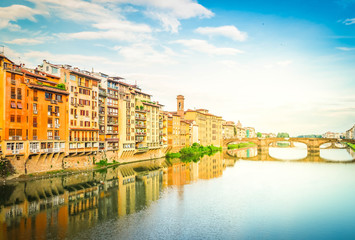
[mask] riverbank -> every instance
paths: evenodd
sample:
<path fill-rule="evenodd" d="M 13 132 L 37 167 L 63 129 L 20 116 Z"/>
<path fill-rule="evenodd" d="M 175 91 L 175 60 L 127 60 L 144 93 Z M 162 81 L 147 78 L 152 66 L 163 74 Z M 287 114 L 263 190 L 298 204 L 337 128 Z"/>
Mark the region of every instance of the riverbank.
<path fill-rule="evenodd" d="M 168 159 L 176 158 L 180 158 L 183 162 L 190 161 L 197 162 L 205 155 L 211 155 L 217 152 L 222 150 L 222 148 L 221 147 L 217 147 L 212 145 L 206 146 L 199 145 L 198 143 L 195 143 L 191 146 L 182 148 L 179 152 L 175 153 L 171 153 L 169 152 L 164 156 Z"/>
<path fill-rule="evenodd" d="M 346 143 L 349 147 L 355 151 L 355 144 L 350 143 Z"/>
<path fill-rule="evenodd" d="M 13 178 L 6 178 L 0 177 L 0 181 L 8 183 L 15 182 L 22 182 L 41 179 L 46 179 L 63 176 L 72 175 L 88 172 L 96 172 L 111 168 L 113 168 L 134 163 L 148 162 L 151 161 L 162 159 L 162 157 L 156 157 L 158 158 L 153 158 L 128 162 L 124 162 L 108 163 L 107 165 L 97 164 L 90 166 L 85 169 L 67 169 L 55 171 L 42 172 L 25 175 L 14 176 Z"/>
<path fill-rule="evenodd" d="M 252 142 L 242 142 L 244 143 L 233 144 L 229 144 L 228 146 L 228 150 L 236 149 L 240 149 L 254 147 L 256 146 L 256 144 Z"/>

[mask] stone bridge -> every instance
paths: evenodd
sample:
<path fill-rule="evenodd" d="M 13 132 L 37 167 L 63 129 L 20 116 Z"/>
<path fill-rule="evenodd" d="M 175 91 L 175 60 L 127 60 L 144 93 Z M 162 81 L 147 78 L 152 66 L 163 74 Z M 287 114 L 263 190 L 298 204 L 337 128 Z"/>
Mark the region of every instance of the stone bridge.
<path fill-rule="evenodd" d="M 258 148 L 258 153 L 268 153 L 270 145 L 274 145 L 277 142 L 289 142 L 292 144 L 295 142 L 303 143 L 307 146 L 308 152 L 308 153 L 312 153 L 319 154 L 320 148 L 320 146 L 327 143 L 331 143 L 330 147 L 339 148 L 334 144 L 339 143 L 343 143 L 347 142 L 351 143 L 355 143 L 355 140 L 351 139 L 345 139 L 323 138 L 241 138 L 243 139 L 237 138 L 233 138 L 231 139 L 224 139 L 223 142 L 223 148 L 227 148 L 229 144 L 233 143 L 252 142 L 256 144 Z"/>
<path fill-rule="evenodd" d="M 227 152 L 229 151 L 223 151 L 223 158 L 227 160 L 233 160 L 235 161 L 241 159 L 251 161 L 282 161 L 303 162 L 307 162 L 328 163 L 335 163 L 333 164 L 340 163 L 355 163 L 355 158 L 354 160 L 338 161 L 333 161 L 326 159 L 322 158 L 319 154 L 312 153 L 314 154 L 309 154 L 305 157 L 301 159 L 291 160 L 289 160 L 279 159 L 271 156 L 267 153 L 259 153 L 255 156 L 249 157 L 240 157 L 232 156 Z"/>

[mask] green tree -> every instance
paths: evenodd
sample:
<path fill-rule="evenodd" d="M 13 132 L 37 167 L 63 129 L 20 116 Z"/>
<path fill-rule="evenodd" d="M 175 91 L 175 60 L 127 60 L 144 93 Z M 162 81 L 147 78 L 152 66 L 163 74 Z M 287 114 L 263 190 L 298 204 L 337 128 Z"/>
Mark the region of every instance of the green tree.
<path fill-rule="evenodd" d="M 56 87 L 63 90 L 66 90 L 65 85 L 66 84 L 61 83 L 59 84 L 57 84 Z"/>
<path fill-rule="evenodd" d="M 262 134 L 259 132 L 257 132 L 257 137 L 262 137 Z"/>
<path fill-rule="evenodd" d="M 289 134 L 284 132 L 280 132 L 282 133 L 278 133 L 277 136 L 279 138 L 289 138 Z"/>

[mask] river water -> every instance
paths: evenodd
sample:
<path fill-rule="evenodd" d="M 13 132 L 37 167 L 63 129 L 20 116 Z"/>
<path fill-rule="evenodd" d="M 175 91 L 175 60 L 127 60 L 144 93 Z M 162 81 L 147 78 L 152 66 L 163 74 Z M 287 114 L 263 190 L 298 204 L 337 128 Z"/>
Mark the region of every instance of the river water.
<path fill-rule="evenodd" d="M 104 170 L 23 182 L 0 184 L 0 239 L 355 239 L 355 173 L 354 152 L 348 149 L 322 149 L 319 156 L 307 157 L 307 152 L 304 148 L 296 146 L 295 148 L 270 148 L 269 156 L 256 156 L 257 150 L 252 148 L 233 151 L 236 157 L 231 157 L 224 153 L 218 153 L 212 156 L 205 156 L 197 163 L 184 163 L 177 159 L 170 160 L 162 159 L 130 164 Z"/>

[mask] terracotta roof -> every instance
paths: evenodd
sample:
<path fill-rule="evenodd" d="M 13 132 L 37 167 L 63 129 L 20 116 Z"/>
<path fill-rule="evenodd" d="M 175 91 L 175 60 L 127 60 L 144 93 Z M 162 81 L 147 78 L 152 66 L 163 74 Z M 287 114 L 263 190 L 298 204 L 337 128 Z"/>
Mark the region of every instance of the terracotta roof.
<path fill-rule="evenodd" d="M 22 68 L 21 71 L 27 75 L 29 75 L 39 78 L 46 79 L 46 76 L 41 75 L 33 73 L 29 71 Z"/>
<path fill-rule="evenodd" d="M 91 79 L 97 81 L 101 82 L 102 81 L 98 78 L 91 75 L 86 74 L 79 71 L 78 71 L 71 69 L 70 72 L 75 74 L 83 76 Z"/>

